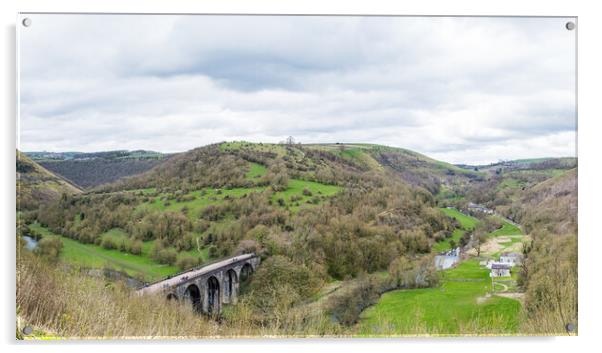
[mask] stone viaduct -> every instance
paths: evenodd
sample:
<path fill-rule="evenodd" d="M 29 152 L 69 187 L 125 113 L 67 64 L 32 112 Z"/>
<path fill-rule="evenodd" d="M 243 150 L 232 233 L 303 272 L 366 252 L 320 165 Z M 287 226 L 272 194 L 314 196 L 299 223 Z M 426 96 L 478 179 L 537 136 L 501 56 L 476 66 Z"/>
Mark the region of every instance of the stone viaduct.
<path fill-rule="evenodd" d="M 220 313 L 223 304 L 236 304 L 241 282 L 245 282 L 256 269 L 260 262 L 260 258 L 254 254 L 245 254 L 230 258 L 198 268 L 193 269 L 180 273 L 169 278 L 146 285 L 138 289 L 137 293 L 141 295 L 156 293 L 164 295 L 166 299 L 184 300 L 190 303 L 196 312 L 212 315 L 216 315 Z"/>

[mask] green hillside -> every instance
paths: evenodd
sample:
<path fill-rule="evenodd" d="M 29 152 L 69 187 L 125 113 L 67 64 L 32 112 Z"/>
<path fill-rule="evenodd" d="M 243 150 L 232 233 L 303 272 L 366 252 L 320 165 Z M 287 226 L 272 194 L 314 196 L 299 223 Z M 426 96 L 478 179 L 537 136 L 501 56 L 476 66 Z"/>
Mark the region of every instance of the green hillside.
<path fill-rule="evenodd" d="M 343 250 L 352 258 L 329 255 L 321 273 L 336 278 L 355 275 L 364 268 L 371 272 L 385 269 L 395 253 L 380 253 L 379 249 L 392 248 L 397 238 L 393 233 L 405 229 L 409 232 L 419 228 L 422 221 L 408 226 L 401 220 L 393 222 L 376 219 L 371 214 L 395 209 L 394 214 L 415 214 L 417 220 L 423 219 L 421 212 L 434 212 L 435 218 L 430 220 L 429 227 L 440 234 L 452 227 L 449 220 L 434 208 L 433 200 L 421 191 L 415 190 L 401 179 L 390 179 L 383 168 L 374 169 L 361 162 L 377 163 L 367 154 L 363 155 L 333 152 L 323 146 L 254 144 L 239 142 L 208 146 L 172 156 L 147 172 L 118 181 L 91 192 L 58 202 L 54 210 L 46 209 L 38 214 L 38 222 L 55 233 L 86 246 L 86 256 L 81 256 L 81 264 L 99 266 L 107 262 L 107 256 L 121 252 L 113 266 L 143 274 L 145 278 L 155 279 L 159 272 L 151 268 L 142 272 L 136 262 L 139 256 L 167 268 L 190 266 L 243 251 L 254 251 L 268 256 L 285 252 L 287 247 L 300 240 L 309 224 L 322 234 L 314 249 L 307 249 L 309 257 L 341 251 L 338 237 L 347 237 Z M 404 237 L 398 245 L 411 251 L 429 251 L 429 235 L 423 234 L 419 243 Z M 387 227 L 389 236 L 365 238 L 364 234 L 377 234 Z M 143 244 L 143 254 L 133 254 L 136 242 Z M 92 250 L 99 254 L 97 261 L 88 259 Z M 70 263 L 76 263 L 79 257 L 69 255 Z M 412 203 L 398 203 L 405 198 L 413 199 Z M 371 212 L 361 215 L 363 207 Z M 134 260 L 134 264 L 127 262 L 123 257 Z M 285 240 L 283 234 L 293 238 Z"/>
<path fill-rule="evenodd" d="M 19 151 L 16 151 L 16 167 L 17 175 L 16 179 L 17 203 L 17 210 L 33 210 L 38 208 L 42 204 L 52 202 L 57 200 L 64 194 L 72 195 L 82 192 L 78 188 L 44 168 Z"/>
<path fill-rule="evenodd" d="M 111 268 L 145 281 L 153 281 L 196 266 L 243 253 L 255 253 L 261 257 L 261 265 L 241 291 L 239 304 L 225 308 L 219 325 L 234 332 L 236 325 L 273 325 L 274 333 L 293 332 L 299 328 L 308 334 L 385 335 L 426 334 L 515 334 L 544 324 L 547 332 L 557 332 L 557 308 L 553 302 L 541 299 L 540 293 L 563 293 L 562 309 L 572 317 L 575 311 L 572 298 L 577 284 L 571 278 L 576 256 L 572 249 L 576 228 L 576 169 L 566 171 L 567 161 L 537 160 L 516 162 L 521 168 L 476 170 L 464 169 L 403 149 L 377 145 L 337 143 L 330 144 L 260 143 L 233 141 L 200 147 L 157 160 L 152 168 L 82 192 L 32 162 L 18 164 L 18 169 L 48 192 L 58 185 L 72 191 L 36 199 L 19 223 L 18 232 L 40 240 L 34 254 L 59 272 L 63 262 L 70 268 Z M 492 283 L 485 262 L 511 250 L 529 257 L 526 267 L 517 267 L 501 283 Z M 460 245 L 465 248 L 458 265 L 442 272 L 435 269 L 434 255 Z M 549 248 L 561 256 L 553 271 L 563 282 L 550 281 L 545 272 L 555 258 L 545 249 Z M 496 214 L 470 213 L 468 202 L 480 203 L 495 210 Z M 498 215 L 505 215 L 521 224 L 520 228 Z M 101 153 L 92 158 L 109 158 Z"/>

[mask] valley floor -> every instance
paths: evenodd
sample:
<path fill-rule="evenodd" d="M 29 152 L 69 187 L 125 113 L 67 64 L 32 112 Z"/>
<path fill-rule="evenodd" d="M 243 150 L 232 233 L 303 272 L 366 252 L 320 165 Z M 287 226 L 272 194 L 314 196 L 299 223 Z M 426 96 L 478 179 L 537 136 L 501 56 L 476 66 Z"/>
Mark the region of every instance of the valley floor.
<path fill-rule="evenodd" d="M 472 257 L 453 268 L 441 272 L 442 283 L 439 287 L 433 288 L 402 290 L 393 291 L 383 294 L 377 304 L 369 308 L 362 313 L 360 322 L 355 329 L 360 336 L 378 336 L 428 334 L 476 334 L 481 333 L 512 334 L 517 332 L 521 305 L 515 294 L 515 277 L 492 281 L 489 275 L 489 270 L 482 264 L 488 259 L 494 259 L 503 250 L 508 250 L 519 245 L 527 237 L 519 233 L 520 229 L 508 223 L 504 223 L 500 229 L 491 233 L 488 241 L 483 248 L 480 258 Z M 133 277 L 157 280 L 178 272 L 178 267 L 159 264 L 150 258 L 150 250 L 153 242 L 144 242 L 142 255 L 133 255 L 114 250 L 109 250 L 95 244 L 85 244 L 53 233 L 35 222 L 29 228 L 45 236 L 56 236 L 61 238 L 64 247 L 60 257 L 63 262 L 83 267 L 94 268 L 110 268 L 124 272 Z M 467 231 L 474 228 L 479 220 L 454 209 L 442 209 L 446 214 L 457 219 L 462 228 L 456 230 L 451 239 L 460 237 Z M 329 294 L 345 286 L 345 282 L 336 281 L 324 288 L 316 297 L 316 304 L 322 303 Z M 449 239 L 435 244 L 433 251 L 444 251 L 449 249 Z M 111 232 L 110 236 L 120 236 L 119 230 Z M 207 253 L 199 254 L 207 260 Z"/>
<path fill-rule="evenodd" d="M 359 326 L 359 333 L 363 336 L 384 336 L 430 334 L 512 334 L 517 332 L 519 322 L 520 302 L 491 293 L 492 283 L 488 269 L 480 266 L 478 260 L 471 259 L 452 269 L 444 271 L 441 286 L 434 288 L 399 290 L 385 293 L 377 304 L 363 312 Z"/>
<path fill-rule="evenodd" d="M 441 272 L 441 285 L 435 288 L 400 290 L 384 293 L 378 303 L 363 312 L 357 328 L 360 336 L 397 336 L 422 334 L 433 335 L 490 334 L 514 334 L 518 332 L 522 293 L 516 293 L 517 268 L 513 268 L 511 277 L 506 277 L 493 279 L 489 276 L 490 270 L 484 265 L 490 260 L 497 260 L 502 252 L 514 251 L 519 252 L 523 242 L 530 239 L 519 228 L 504 220 L 501 228 L 487 235 L 487 241 L 481 248 L 481 255 L 476 257 L 476 250 L 472 249 L 465 254 L 470 258 L 452 268 Z M 451 237 L 434 245 L 432 251 L 439 252 L 449 250 L 452 238 L 458 245 L 458 240 L 468 231 L 473 229 L 480 221 L 453 208 L 442 208 L 445 214 L 456 219 L 460 223 L 461 229 L 456 229 Z"/>

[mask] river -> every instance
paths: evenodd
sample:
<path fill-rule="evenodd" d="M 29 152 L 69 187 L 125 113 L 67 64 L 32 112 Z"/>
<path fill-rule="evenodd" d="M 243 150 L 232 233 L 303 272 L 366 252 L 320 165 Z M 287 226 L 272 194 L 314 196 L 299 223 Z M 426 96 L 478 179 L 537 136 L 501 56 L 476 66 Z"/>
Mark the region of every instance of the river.
<path fill-rule="evenodd" d="M 456 248 L 449 251 L 444 254 L 435 256 L 435 267 L 439 270 L 444 270 L 450 268 L 454 265 L 459 262 L 459 258 L 460 248 Z"/>
<path fill-rule="evenodd" d="M 26 246 L 25 244 L 26 249 L 30 250 L 30 251 L 34 249 L 37 245 L 38 241 L 31 237 L 26 235 L 23 235 L 22 237 L 26 242 Z"/>

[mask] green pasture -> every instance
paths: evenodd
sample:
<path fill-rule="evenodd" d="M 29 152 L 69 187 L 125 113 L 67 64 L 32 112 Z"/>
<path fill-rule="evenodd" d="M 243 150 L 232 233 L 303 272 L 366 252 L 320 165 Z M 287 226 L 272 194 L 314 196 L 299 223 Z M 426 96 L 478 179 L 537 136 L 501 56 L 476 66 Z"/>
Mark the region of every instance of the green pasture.
<path fill-rule="evenodd" d="M 194 197 L 189 201 L 181 201 L 179 202 L 175 199 L 168 200 L 163 198 L 167 195 L 162 194 L 153 198 L 148 202 L 140 204 L 137 208 L 145 208 L 149 210 L 181 212 L 185 207 L 187 210 L 187 214 L 190 219 L 198 219 L 202 210 L 208 206 L 223 203 L 226 198 L 239 198 L 246 194 L 256 192 L 260 192 L 266 189 L 265 187 L 254 187 L 250 188 L 216 189 L 208 188 L 188 193 L 183 197 Z"/>
<path fill-rule="evenodd" d="M 250 163 L 249 171 L 247 172 L 245 176 L 246 178 L 251 180 L 262 177 L 263 176 L 267 173 L 267 168 L 264 166 L 260 164 L 256 163 Z"/>
<path fill-rule="evenodd" d="M 448 216 L 457 219 L 463 230 L 471 230 L 475 227 L 479 220 L 469 215 L 467 215 L 454 208 L 440 208 L 442 212 Z"/>
<path fill-rule="evenodd" d="M 503 219 L 503 223 L 502 227 L 490 233 L 489 236 L 492 237 L 504 236 L 513 235 L 520 235 L 524 233 L 516 226 L 504 220 Z"/>
<path fill-rule="evenodd" d="M 470 260 L 460 264 L 457 268 L 443 271 L 441 285 L 435 288 L 397 290 L 383 294 L 378 303 L 363 312 L 358 327 L 359 335 L 398 335 L 431 334 L 451 335 L 467 333 L 478 333 L 513 334 L 517 332 L 519 323 L 520 303 L 516 300 L 487 294 L 491 291 L 491 281 L 488 269 L 479 267 L 477 260 Z"/>
<path fill-rule="evenodd" d="M 323 198 L 333 196 L 342 189 L 340 186 L 330 185 L 314 182 L 296 179 L 290 179 L 288 183 L 288 188 L 283 191 L 274 193 L 272 197 L 272 201 L 277 203 L 279 199 L 284 200 L 286 206 L 288 206 L 293 212 L 312 204 L 320 204 Z M 305 189 L 309 190 L 311 196 L 303 194 Z M 293 201 L 296 197 L 297 201 Z"/>
<path fill-rule="evenodd" d="M 143 251 L 142 255 L 134 255 L 114 250 L 105 249 L 100 246 L 92 244 L 84 244 L 72 239 L 56 234 L 36 223 L 31 225 L 30 228 L 40 233 L 44 237 L 49 236 L 60 237 L 63 243 L 63 248 L 60 257 L 62 262 L 87 268 L 102 268 L 109 267 L 117 270 L 126 272 L 129 276 L 141 276 L 147 280 L 156 280 L 178 272 L 180 270 L 175 266 L 164 265 L 156 262 L 149 257 L 150 248 L 152 247 L 152 242 L 146 242 L 143 247 Z"/>

